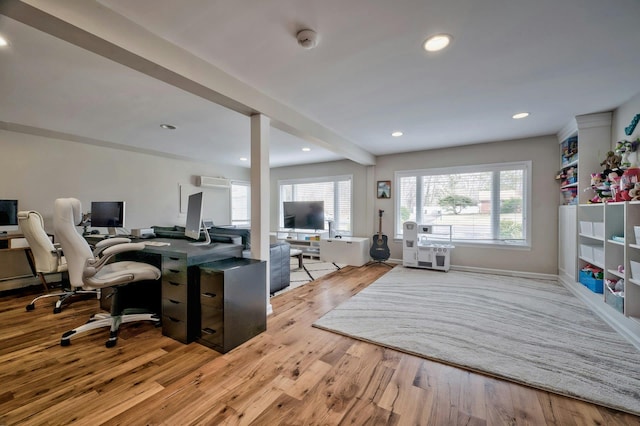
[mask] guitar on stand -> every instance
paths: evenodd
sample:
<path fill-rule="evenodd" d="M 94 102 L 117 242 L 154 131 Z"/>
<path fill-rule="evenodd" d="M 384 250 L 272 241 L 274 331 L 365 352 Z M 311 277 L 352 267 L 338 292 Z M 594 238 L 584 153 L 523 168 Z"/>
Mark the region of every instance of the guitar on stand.
<path fill-rule="evenodd" d="M 384 262 L 389 259 L 390 255 L 390 250 L 388 246 L 388 237 L 382 233 L 382 217 L 384 210 L 379 209 L 379 229 L 378 233 L 373 235 L 373 242 L 370 251 L 370 257 L 377 263 L 383 263 L 388 266 L 393 266 Z"/>

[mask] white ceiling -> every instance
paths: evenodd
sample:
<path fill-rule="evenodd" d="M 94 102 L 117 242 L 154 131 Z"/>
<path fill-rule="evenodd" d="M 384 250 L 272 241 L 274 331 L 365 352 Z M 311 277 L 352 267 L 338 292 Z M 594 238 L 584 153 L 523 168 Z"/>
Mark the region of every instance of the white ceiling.
<path fill-rule="evenodd" d="M 612 110 L 640 91 L 640 2 L 636 0 L 396 0 L 215 0 L 101 0 L 92 4 L 97 8 L 106 7 L 130 20 L 130 28 L 144 29 L 215 66 L 272 99 L 296 111 L 331 132 L 373 154 L 378 155 L 544 135 L 555 134 L 576 115 Z M 0 50 L 0 123 L 6 128 L 51 134 L 88 143 L 127 145 L 133 149 L 195 160 L 249 166 L 238 159 L 249 156 L 250 118 L 4 16 L 0 16 L 0 34 L 10 41 L 9 48 Z M 332 137 L 318 145 L 273 127 L 270 159 L 271 167 L 344 159 L 344 151 Z M 431 55 L 420 49 L 426 36 L 441 32 L 454 35 L 450 49 Z M 316 30 L 321 38 L 316 49 L 306 50 L 297 45 L 295 33 L 304 27 Z M 513 120 L 510 115 L 525 110 L 532 114 L 528 119 Z M 174 132 L 160 129 L 161 122 L 179 126 Z M 402 138 L 391 138 L 393 130 L 404 131 Z M 73 0 L 58 0 L 74 10 Z M 312 146 L 310 153 L 301 152 L 303 146 Z M 53 3 L 33 0 L 27 3 Z"/>

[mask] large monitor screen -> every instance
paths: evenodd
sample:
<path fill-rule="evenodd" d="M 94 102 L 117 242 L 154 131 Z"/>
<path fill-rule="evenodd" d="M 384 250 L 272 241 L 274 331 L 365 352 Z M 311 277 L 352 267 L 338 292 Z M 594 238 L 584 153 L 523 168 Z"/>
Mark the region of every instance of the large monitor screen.
<path fill-rule="evenodd" d="M 18 200 L 0 200 L 0 226 L 4 226 L 17 225 Z"/>
<path fill-rule="evenodd" d="M 187 207 L 187 215 L 185 227 L 185 236 L 194 240 L 200 240 L 200 232 L 203 227 L 203 221 L 202 217 L 203 207 L 203 193 L 199 192 L 189 196 Z M 191 244 L 209 244 L 211 241 L 210 236 L 207 229 L 205 227 L 205 241 L 199 242 L 194 242 Z"/>
<path fill-rule="evenodd" d="M 91 203 L 91 227 L 98 227 L 121 228 L 125 227 L 125 201 L 100 201 Z"/>
<path fill-rule="evenodd" d="M 289 202 L 283 202 L 283 228 L 294 229 L 323 230 L 325 229 L 324 211 L 324 201 L 293 201 Z"/>

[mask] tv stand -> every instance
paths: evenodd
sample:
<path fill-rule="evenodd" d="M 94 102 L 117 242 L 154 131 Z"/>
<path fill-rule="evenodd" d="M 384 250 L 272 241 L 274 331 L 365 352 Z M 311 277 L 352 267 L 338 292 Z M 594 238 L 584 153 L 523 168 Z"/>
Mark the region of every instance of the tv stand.
<path fill-rule="evenodd" d="M 289 243 L 292 249 L 297 249 L 302 251 L 303 256 L 316 258 L 320 258 L 320 240 L 323 238 L 327 238 L 328 234 L 326 231 L 321 231 L 315 232 L 311 231 L 293 230 L 289 231 L 285 230 L 274 233 L 277 241 L 284 241 Z"/>

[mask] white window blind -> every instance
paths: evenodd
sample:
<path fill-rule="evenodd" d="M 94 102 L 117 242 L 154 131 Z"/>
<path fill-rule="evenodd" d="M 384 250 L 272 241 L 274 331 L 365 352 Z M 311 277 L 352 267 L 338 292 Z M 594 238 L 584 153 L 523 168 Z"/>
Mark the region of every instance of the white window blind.
<path fill-rule="evenodd" d="M 335 176 L 312 179 L 299 179 L 279 181 L 280 194 L 279 219 L 278 225 L 281 227 L 283 223 L 283 202 L 288 201 L 324 201 L 325 226 L 325 230 L 329 230 L 327 222 L 332 221 L 334 230 L 338 233 L 345 235 L 351 235 L 352 231 L 352 176 Z"/>
<path fill-rule="evenodd" d="M 453 174 L 451 169 L 430 169 L 396 172 L 396 215 L 395 222 L 397 239 L 402 237 L 402 224 L 406 221 L 414 221 L 420 224 L 439 224 L 452 225 L 452 240 L 460 242 L 483 243 L 513 245 L 529 245 L 528 225 L 527 221 L 530 196 L 529 184 L 530 162 L 521 162 L 487 165 L 458 167 Z"/>
<path fill-rule="evenodd" d="M 246 182 L 231 181 L 231 221 L 233 225 L 249 225 L 251 216 L 250 191 L 250 184 Z"/>

